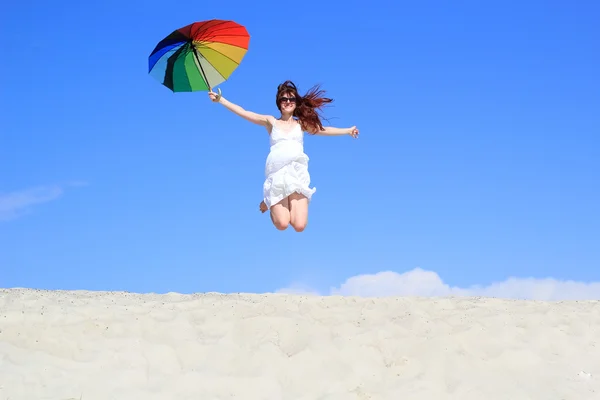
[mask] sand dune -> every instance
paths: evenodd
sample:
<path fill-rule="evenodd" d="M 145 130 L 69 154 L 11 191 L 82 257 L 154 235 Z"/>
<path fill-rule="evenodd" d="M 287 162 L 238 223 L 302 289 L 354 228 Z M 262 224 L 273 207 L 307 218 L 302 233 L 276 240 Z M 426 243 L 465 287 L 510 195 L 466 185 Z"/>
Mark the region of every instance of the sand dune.
<path fill-rule="evenodd" d="M 475 298 L 371 298 L 294 296 L 290 295 L 150 294 L 12 289 L 0 291 L 0 400 L 64 400 L 69 399 L 100 400 L 176 399 L 213 400 L 231 399 L 256 400 L 478 399 L 600 400 L 600 301 L 541 302 Z"/>

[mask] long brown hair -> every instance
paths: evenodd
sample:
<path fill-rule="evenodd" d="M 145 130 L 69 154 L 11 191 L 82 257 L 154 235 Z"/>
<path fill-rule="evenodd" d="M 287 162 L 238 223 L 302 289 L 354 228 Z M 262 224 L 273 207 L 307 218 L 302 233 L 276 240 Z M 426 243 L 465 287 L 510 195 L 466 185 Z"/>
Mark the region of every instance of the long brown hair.
<path fill-rule="evenodd" d="M 294 83 L 288 80 L 278 86 L 276 97 L 276 104 L 279 110 L 281 110 L 279 100 L 280 96 L 287 94 L 293 95 L 296 99 L 296 107 L 293 116 L 298 119 L 303 130 L 309 133 L 314 134 L 324 129 L 321 120 L 322 117 L 319 112 L 324 105 L 332 102 L 334 100 L 323 96 L 325 91 L 320 89 L 319 85 L 313 86 L 304 96 L 300 96 Z"/>

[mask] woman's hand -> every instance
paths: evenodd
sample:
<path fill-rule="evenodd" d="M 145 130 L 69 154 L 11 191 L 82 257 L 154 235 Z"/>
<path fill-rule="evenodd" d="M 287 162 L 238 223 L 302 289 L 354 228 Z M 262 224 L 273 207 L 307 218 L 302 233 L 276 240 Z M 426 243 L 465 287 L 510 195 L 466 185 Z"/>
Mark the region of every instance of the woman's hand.
<path fill-rule="evenodd" d="M 353 138 L 357 138 L 359 134 L 359 130 L 355 127 L 357 126 L 352 126 L 354 127 L 350 128 L 350 133 L 349 133 Z"/>
<path fill-rule="evenodd" d="M 214 92 L 211 89 L 208 93 L 210 99 L 214 102 L 219 102 L 222 96 L 221 94 L 221 90 L 219 88 L 218 90 L 218 94 Z"/>

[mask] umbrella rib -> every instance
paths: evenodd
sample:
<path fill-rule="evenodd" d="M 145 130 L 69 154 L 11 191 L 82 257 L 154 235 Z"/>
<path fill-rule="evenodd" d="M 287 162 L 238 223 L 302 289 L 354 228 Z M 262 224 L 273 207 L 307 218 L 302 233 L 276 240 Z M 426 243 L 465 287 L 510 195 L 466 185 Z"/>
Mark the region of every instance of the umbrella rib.
<path fill-rule="evenodd" d="M 192 39 L 193 42 L 198 43 L 214 43 L 221 44 L 225 45 L 242 49 L 247 51 L 248 47 L 243 46 L 245 45 L 239 45 L 235 44 L 225 41 L 221 41 L 218 36 L 206 36 L 208 37 L 203 37 L 195 39 Z M 226 36 L 233 37 L 248 37 L 245 35 L 228 35 Z"/>
<path fill-rule="evenodd" d="M 167 66 L 165 72 L 165 85 L 173 90 L 174 90 L 175 86 L 175 82 L 172 78 L 172 74 L 168 73 L 169 70 L 174 70 L 175 64 L 181 57 L 184 52 L 184 46 L 181 46 L 172 54 L 167 58 Z"/>
<path fill-rule="evenodd" d="M 210 47 L 206 46 L 205 47 L 216 52 L 222 56 L 226 58 L 234 63 L 239 66 L 241 64 L 230 57 L 225 54 L 218 51 Z M 207 58 L 203 56 L 204 59 L 212 65 L 213 65 Z M 245 48 L 237 46 L 233 46 L 232 44 L 232 47 L 235 47 L 246 50 Z"/>
<path fill-rule="evenodd" d="M 214 40 L 214 39 L 222 36 L 233 37 L 245 37 L 249 38 L 249 35 L 244 33 L 240 34 L 236 34 L 216 33 L 212 33 L 210 34 L 198 35 L 197 34 L 198 38 L 194 37 L 194 40 Z"/>
<path fill-rule="evenodd" d="M 210 64 L 219 75 L 220 76 L 225 80 L 227 79 L 206 57 L 202 56 L 203 59 L 206 60 L 207 63 Z M 238 66 L 241 64 L 237 63 L 224 55 L 223 56 L 229 59 Z M 199 64 L 201 64 L 200 61 L 201 60 L 198 60 Z M 203 69 L 202 72 L 204 73 Z"/>
<path fill-rule="evenodd" d="M 206 28 L 202 27 L 198 28 L 197 29 L 196 33 L 198 33 L 198 30 L 212 30 L 217 31 L 225 29 L 238 28 L 246 29 L 243 26 L 233 21 L 227 20 L 222 20 L 217 23 Z M 225 28 L 221 26 L 225 24 L 231 24 L 234 26 L 227 27 Z M 216 29 L 214 28 L 217 27 Z"/>
<path fill-rule="evenodd" d="M 239 45 L 234 44 L 227 42 L 215 40 L 213 39 L 218 39 L 218 37 L 214 36 L 216 37 L 205 37 L 197 39 L 193 39 L 192 41 L 199 43 L 207 42 L 208 43 L 217 43 L 234 47 L 240 48 L 245 50 L 249 50 L 247 48 Z M 247 37 L 244 35 L 229 35 L 227 36 L 238 37 Z"/>
<path fill-rule="evenodd" d="M 205 21 L 204 23 L 200 24 L 195 24 L 197 23 L 192 24 L 192 29 L 196 28 L 195 29 L 195 33 L 192 35 L 189 36 L 194 36 L 198 34 L 198 32 L 204 29 L 205 30 L 209 29 L 215 26 L 218 26 L 223 24 L 228 21 L 221 21 L 218 23 L 208 28 L 204 28 L 202 27 L 211 21 Z M 197 25 L 202 25 L 199 27 L 195 26 Z"/>
<path fill-rule="evenodd" d="M 201 61 L 199 57 L 200 56 L 210 65 L 213 67 L 213 68 L 218 74 L 222 79 L 227 80 L 227 79 L 210 61 L 205 57 L 200 54 L 194 48 L 194 52 L 196 56 L 196 58 L 201 69 L 201 72 L 205 75 L 205 79 L 208 85 L 208 80 L 203 69 Z M 230 60 L 233 62 L 237 65 L 239 66 L 241 64 L 234 62 L 236 61 Z M 228 57 L 220 53 L 218 54 L 220 54 L 229 59 Z"/>
<path fill-rule="evenodd" d="M 190 36 L 196 36 L 200 32 L 203 30 L 208 30 L 213 28 L 233 21 L 229 21 L 223 20 L 218 23 L 207 28 L 203 28 L 201 27 L 196 29 L 196 32 L 192 35 Z M 216 30 L 220 30 L 223 28 L 220 28 Z"/>

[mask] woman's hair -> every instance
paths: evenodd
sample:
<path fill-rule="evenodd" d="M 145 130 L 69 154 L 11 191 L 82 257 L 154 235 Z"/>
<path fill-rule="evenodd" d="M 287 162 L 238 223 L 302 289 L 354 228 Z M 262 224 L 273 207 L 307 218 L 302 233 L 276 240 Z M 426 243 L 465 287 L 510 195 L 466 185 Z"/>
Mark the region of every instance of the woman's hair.
<path fill-rule="evenodd" d="M 310 89 L 304 96 L 300 96 L 294 83 L 288 80 L 278 86 L 276 98 L 276 104 L 279 110 L 281 110 L 279 101 L 280 97 L 286 94 L 293 95 L 296 99 L 296 107 L 293 115 L 298 118 L 303 130 L 313 134 L 324 129 L 320 119 L 322 118 L 319 114 L 320 109 L 327 103 L 331 103 L 333 99 L 322 96 L 325 92 L 317 85 Z"/>

